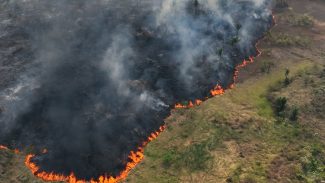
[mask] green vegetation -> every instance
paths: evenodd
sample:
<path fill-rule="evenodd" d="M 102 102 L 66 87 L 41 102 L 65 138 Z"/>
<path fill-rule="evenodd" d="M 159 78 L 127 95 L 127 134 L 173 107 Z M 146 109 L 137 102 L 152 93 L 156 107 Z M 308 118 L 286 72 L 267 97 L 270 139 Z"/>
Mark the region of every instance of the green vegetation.
<path fill-rule="evenodd" d="M 289 76 L 290 70 L 287 68 L 286 67 L 285 74 L 285 78 L 284 82 L 285 86 L 288 86 L 289 85 L 291 81 L 290 82 Z"/>
<path fill-rule="evenodd" d="M 292 25 L 294 26 L 307 27 L 312 27 L 314 24 L 314 18 L 312 16 L 305 14 L 301 15 L 292 13 L 293 14 L 291 14 L 287 17 L 287 21 Z"/>
<path fill-rule="evenodd" d="M 300 158 L 299 159 L 300 169 L 298 170 L 296 175 L 298 179 L 304 182 L 312 183 L 315 182 L 322 182 L 325 178 L 325 163 L 324 165 L 325 159 L 325 155 L 323 151 L 324 150 L 324 146 L 320 144 L 314 144 L 312 145 L 307 147 L 305 154 Z"/>
<path fill-rule="evenodd" d="M 170 127 L 160 136 L 158 140 L 150 143 L 145 152 L 146 158 L 144 165 L 138 167 L 142 174 L 134 179 L 130 177 L 129 181 L 140 182 L 162 182 L 167 179 L 171 182 L 209 182 L 208 180 L 223 182 L 276 182 L 273 178 L 278 172 L 279 167 L 289 174 L 284 176 L 296 181 L 315 180 L 315 171 L 318 176 L 322 176 L 322 154 L 315 159 L 307 152 L 319 141 L 312 133 L 309 127 L 301 123 L 297 116 L 304 111 L 298 110 L 299 106 L 291 105 L 291 99 L 282 93 L 290 90 L 302 78 L 297 76 L 303 72 L 311 72 L 312 65 L 305 61 L 301 63 L 280 68 L 262 77 L 257 81 L 253 80 L 228 91 L 225 95 L 213 98 L 205 102 L 200 106 L 189 109 L 176 110 L 167 122 Z M 290 74 L 291 83 L 287 86 L 283 84 L 284 78 Z M 159 172 L 159 178 L 149 176 Z M 284 117 L 276 118 L 282 112 Z M 289 120 L 297 122 L 291 124 Z M 284 76 L 282 70 L 286 71 Z M 228 172 L 225 177 L 224 172 Z M 318 149 L 323 151 L 322 147 Z"/>
<path fill-rule="evenodd" d="M 193 172 L 203 170 L 207 168 L 209 160 L 211 160 L 212 157 L 209 153 L 207 144 L 203 143 L 199 143 L 201 144 L 193 144 L 186 148 L 181 152 L 178 151 L 174 149 L 170 150 L 166 150 L 168 151 L 162 156 L 162 165 L 166 168 L 171 168 L 171 166 L 173 166 L 178 169 L 179 168 L 184 168 L 189 171 Z"/>
<path fill-rule="evenodd" d="M 296 107 L 294 107 L 291 111 L 289 118 L 291 121 L 297 121 L 298 119 L 299 109 Z"/>
<path fill-rule="evenodd" d="M 23 162 L 24 162 L 24 155 L 22 154 L 17 154 L 13 152 L 15 151 L 9 150 L 0 150 L 0 182 L 3 183 L 8 183 L 6 182 L 14 183 L 38 183 L 43 182 L 39 180 L 35 180 L 35 178 L 25 166 Z M 12 166 L 16 166 L 13 169 Z"/>
<path fill-rule="evenodd" d="M 264 61 L 263 60 L 262 65 L 260 69 L 262 73 L 268 73 L 266 74 L 270 73 L 272 67 L 273 67 L 276 65 L 272 62 L 268 61 Z"/>
<path fill-rule="evenodd" d="M 278 98 L 277 98 L 274 105 L 275 105 L 276 116 L 277 115 L 283 117 L 284 115 L 284 110 L 286 109 L 287 105 L 287 98 L 285 97 L 280 97 Z"/>
<path fill-rule="evenodd" d="M 207 164 L 209 160 L 211 160 L 212 157 L 210 156 L 206 146 L 205 144 L 193 144 L 185 149 L 185 151 L 180 154 L 179 164 L 178 166 L 187 168 L 190 172 L 201 171 L 207 168 Z"/>
<path fill-rule="evenodd" d="M 277 34 L 270 34 L 270 36 L 268 38 L 270 43 L 279 46 L 292 46 L 303 47 L 307 47 L 310 43 L 311 42 L 308 37 L 295 35 L 290 35 L 286 33 L 279 33 Z"/>
<path fill-rule="evenodd" d="M 167 129 L 154 141 L 145 148 L 145 160 L 137 166 L 125 182 L 132 183 L 177 183 L 181 182 L 210 183 L 220 182 L 239 183 L 299 182 L 308 183 L 320 183 L 325 181 L 325 145 L 324 141 L 325 95 L 325 69 L 322 64 L 325 55 L 319 52 L 318 45 L 311 39 L 303 31 L 307 31 L 314 19 L 305 14 L 292 14 L 288 8 L 282 13 L 277 25 L 266 37 L 265 41 L 262 41 L 262 54 L 250 69 L 257 71 L 252 77 L 246 78 L 233 89 L 227 90 L 224 95 L 211 98 L 195 108 L 174 110 L 170 117 L 166 119 Z M 280 0 L 276 2 L 283 7 L 283 11 L 288 5 L 286 0 Z M 307 57 L 298 52 L 305 47 Z M 216 53 L 222 55 L 223 49 L 217 49 Z M 320 57 L 321 64 L 317 64 L 316 57 Z M 27 169 L 21 168 L 25 174 L 29 173 Z M 12 176 L 7 173 L 4 177 Z M 237 42 L 234 38 L 233 45 Z M 188 105 L 184 101 L 182 105 Z M 312 48 L 315 44 L 317 49 Z"/>

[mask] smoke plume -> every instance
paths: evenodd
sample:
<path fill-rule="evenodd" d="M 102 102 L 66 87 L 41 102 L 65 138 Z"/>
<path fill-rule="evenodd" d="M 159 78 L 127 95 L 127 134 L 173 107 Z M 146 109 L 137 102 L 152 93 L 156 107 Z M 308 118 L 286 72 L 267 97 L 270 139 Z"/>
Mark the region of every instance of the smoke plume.
<path fill-rule="evenodd" d="M 2 50 L 0 54 L 1 73 L 0 90 L 0 144 L 15 148 L 31 148 L 37 155 L 33 160 L 44 171 L 68 175 L 73 171 L 77 178 L 89 180 L 104 175 L 116 176 L 125 168 L 130 151 L 135 151 L 150 134 L 158 129 L 169 114 L 175 103 L 205 98 L 210 95 L 209 91 L 217 85 L 226 87 L 233 82 L 233 75 L 236 65 L 256 53 L 255 44 L 271 26 L 272 18 L 268 0 L 109 0 L 2 0 L 0 16 L 0 46 Z M 49 153 L 40 153 L 45 147 Z"/>

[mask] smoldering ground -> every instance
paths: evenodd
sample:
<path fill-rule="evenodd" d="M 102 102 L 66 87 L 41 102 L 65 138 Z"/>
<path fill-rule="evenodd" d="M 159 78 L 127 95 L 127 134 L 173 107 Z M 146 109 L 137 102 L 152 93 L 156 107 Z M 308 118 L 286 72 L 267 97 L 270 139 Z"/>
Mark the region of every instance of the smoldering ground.
<path fill-rule="evenodd" d="M 0 143 L 15 148 L 31 147 L 38 155 L 32 160 L 45 171 L 68 175 L 73 171 L 78 178 L 87 180 L 104 175 L 118 175 L 125 167 L 130 151 L 135 150 L 151 133 L 159 128 L 175 103 L 208 97 L 209 91 L 218 84 L 226 88 L 233 80 L 233 73 L 236 65 L 256 53 L 255 44 L 272 25 L 272 17 L 267 0 L 157 0 L 153 1 L 147 0 L 138 1 L 124 0 L 61 0 L 55 1 L 45 0 L 1 0 L 1 7 L 4 11 L 0 15 L 0 31 L 1 29 L 0 45 L 3 49 L 0 56 L 2 66 L 10 69 L 1 69 L 2 75 L 9 71 L 14 76 L 1 86 Z M 20 69 L 13 70 L 17 63 L 22 62 Z M 45 148 L 49 151 L 45 154 L 39 153 Z"/>

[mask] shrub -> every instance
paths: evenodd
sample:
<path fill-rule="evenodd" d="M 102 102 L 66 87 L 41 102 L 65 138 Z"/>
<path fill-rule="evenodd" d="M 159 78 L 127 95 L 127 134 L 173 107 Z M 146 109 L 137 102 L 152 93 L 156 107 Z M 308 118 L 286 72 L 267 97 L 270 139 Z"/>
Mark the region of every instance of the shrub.
<path fill-rule="evenodd" d="M 207 149 L 205 144 L 195 144 L 186 148 L 186 149 L 182 154 L 180 157 L 181 159 L 182 166 L 185 167 L 191 171 L 198 171 L 203 170 L 207 168 L 207 164 L 212 157 Z"/>
<path fill-rule="evenodd" d="M 295 14 L 288 16 L 288 21 L 291 25 L 305 27 L 312 27 L 314 24 L 314 18 L 306 14 L 302 15 L 293 15 Z"/>
<path fill-rule="evenodd" d="M 287 98 L 285 97 L 280 97 L 276 99 L 275 104 L 275 110 L 277 115 L 279 116 L 283 116 L 283 113 L 286 108 L 287 104 Z"/>
<path fill-rule="evenodd" d="M 168 168 L 169 167 L 170 167 L 175 160 L 176 158 L 177 160 L 177 155 L 176 151 L 172 150 L 169 151 L 163 155 L 162 160 L 162 162 L 163 166 Z"/>
<path fill-rule="evenodd" d="M 270 35 L 269 40 L 272 44 L 279 46 L 294 46 L 307 47 L 309 45 L 310 41 L 307 37 L 295 36 L 284 33 L 279 33 L 281 34 L 272 34 Z"/>
<path fill-rule="evenodd" d="M 298 119 L 299 109 L 296 107 L 294 107 L 291 111 L 289 118 L 291 121 L 297 121 Z"/>
<path fill-rule="evenodd" d="M 261 68 L 260 69 L 262 73 L 269 73 L 271 69 L 274 65 L 274 63 L 269 61 L 264 61 L 262 64 Z"/>
<path fill-rule="evenodd" d="M 284 82 L 285 86 L 288 86 L 291 82 L 289 78 L 290 69 L 289 71 L 288 67 L 285 71 L 285 78 Z"/>

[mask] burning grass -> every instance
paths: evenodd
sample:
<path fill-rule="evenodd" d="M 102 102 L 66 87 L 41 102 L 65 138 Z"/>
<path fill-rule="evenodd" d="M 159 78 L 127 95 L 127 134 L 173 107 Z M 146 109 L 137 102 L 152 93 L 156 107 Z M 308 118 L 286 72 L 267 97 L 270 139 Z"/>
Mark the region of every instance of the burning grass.
<path fill-rule="evenodd" d="M 117 176 L 116 177 L 103 175 L 104 176 L 100 176 L 97 180 L 95 179 L 91 179 L 90 181 L 82 180 L 78 179 L 74 174 L 73 172 L 68 176 L 63 175 L 51 172 L 52 173 L 44 172 L 46 171 L 41 171 L 40 167 L 35 163 L 33 162 L 34 154 L 30 154 L 26 156 L 25 164 L 35 176 L 45 181 L 62 181 L 70 183 L 84 183 L 88 182 L 93 183 L 116 183 L 121 181 L 125 179 L 133 168 L 143 160 L 144 156 L 144 147 L 150 142 L 157 138 L 160 133 L 164 131 L 165 127 L 166 126 L 161 126 L 158 131 L 154 132 L 148 137 L 147 141 L 143 142 L 142 146 L 139 147 L 137 151 L 131 151 L 128 157 L 129 161 L 126 165 L 125 169 Z M 43 152 L 43 153 L 47 153 L 47 152 L 46 148 Z"/>
<path fill-rule="evenodd" d="M 305 126 L 275 119 L 271 101 L 266 97 L 270 93 L 283 88 L 282 84 L 284 68 L 283 66 L 277 67 L 269 75 L 241 84 L 232 91 L 225 93 L 223 97 L 217 97 L 209 100 L 194 108 L 174 111 L 172 117 L 168 120 L 168 129 L 161 136 L 159 140 L 151 143 L 144 152 L 147 158 L 136 169 L 127 180 L 131 182 L 197 182 L 217 182 L 228 181 L 237 182 L 241 181 L 254 182 L 269 182 L 268 177 L 280 177 L 272 181 L 279 182 L 282 177 L 287 178 L 280 172 L 288 172 L 288 169 L 295 170 L 293 178 L 302 181 L 318 181 L 319 177 L 324 177 L 323 172 L 324 168 L 320 162 L 324 162 L 322 152 L 324 148 L 313 136 L 308 130 L 304 130 Z M 307 62 L 290 64 L 292 74 L 311 65 Z M 189 108 L 198 102 L 184 102 L 181 108 Z M 295 166 L 288 167 L 293 161 Z M 303 156 L 302 160 L 297 160 L 299 156 Z M 230 141 L 233 145 L 229 147 Z M 294 143 L 294 147 L 289 146 Z M 281 158 L 276 159 L 277 155 Z"/>
<path fill-rule="evenodd" d="M 264 75 L 257 80 L 250 80 L 225 93 L 222 97 L 216 97 L 208 100 L 199 106 L 189 109 L 181 109 L 173 112 L 172 118 L 167 120 L 168 128 L 161 136 L 158 141 L 154 141 L 147 147 L 145 152 L 146 158 L 143 164 L 140 164 L 128 180 L 128 182 L 165 182 L 161 179 L 173 180 L 172 182 L 187 181 L 189 176 L 193 180 L 198 180 L 199 176 L 201 182 L 209 182 L 209 180 L 222 182 L 226 180 L 236 182 L 240 180 L 245 180 L 253 182 L 268 182 L 268 177 L 271 172 L 271 165 L 275 158 L 284 148 L 293 142 L 299 144 L 309 147 L 315 139 L 308 139 L 310 133 L 301 125 L 285 122 L 277 122 L 273 110 L 271 101 L 268 100 L 267 95 L 275 90 L 269 88 L 284 88 L 285 86 L 281 84 L 284 78 L 284 68 L 287 66 L 279 66 L 267 75 Z M 294 76 L 302 70 L 307 70 L 313 66 L 309 62 L 305 61 L 290 67 L 291 74 Z M 228 159 L 230 150 L 226 144 L 233 141 L 239 145 L 238 149 L 233 158 L 235 162 Z M 159 171 L 159 177 L 152 177 L 151 174 L 157 174 Z M 201 156 L 200 161 L 193 161 Z M 208 175 L 204 173 L 205 171 L 209 172 Z M 228 174 L 224 172 L 233 172 Z M 240 114 L 236 113 L 240 110 Z"/>
<path fill-rule="evenodd" d="M 94 2 L 83 1 L 79 2 L 67 1 L 63 4 L 50 1 L 13 3 L 8 3 L 9 11 L 4 14 L 15 24 L 19 33 L 35 39 L 26 39 L 34 48 L 29 61 L 31 65 L 22 75 L 27 87 L 18 91 L 9 89 L 3 93 L 4 99 L 1 103 L 5 108 L 0 117 L 7 124 L 15 124 L 3 133 L 1 140 L 9 146 L 35 146 L 35 153 L 27 156 L 26 164 L 36 176 L 45 181 L 56 181 L 79 182 L 91 181 L 96 182 L 114 182 L 123 180 L 133 167 L 143 159 L 143 147 L 158 134 L 149 134 L 158 128 L 169 114 L 173 105 L 177 108 L 190 108 L 201 103 L 209 97 L 224 94 L 227 86 L 233 82 L 233 71 L 251 62 L 252 58 L 237 67 L 240 61 L 256 53 L 254 45 L 272 25 L 272 15 L 269 1 L 264 1 L 257 6 L 256 2 L 217 1 L 213 7 L 208 2 L 188 1 L 128 2 L 99 0 Z M 203 146 L 195 145 L 187 151 L 205 155 Z M 14 16 L 16 7 L 26 19 L 19 19 Z M 6 35 L 6 39 L 15 41 L 16 36 Z M 62 29 L 52 29 L 52 27 L 68 27 L 69 31 Z M 34 59 L 42 63 L 33 68 Z M 45 153 L 40 153 L 44 145 L 49 150 Z M 229 15 L 230 19 L 224 17 L 223 13 Z M 204 160 L 198 167 L 204 167 Z M 12 85 L 20 86 L 18 81 Z M 199 160 L 195 156 L 189 159 Z M 180 101 L 188 101 L 176 105 Z M 185 158 L 182 162 L 190 162 Z M 36 87 L 29 85 L 34 82 Z M 5 97 L 9 95 L 18 97 Z"/>

